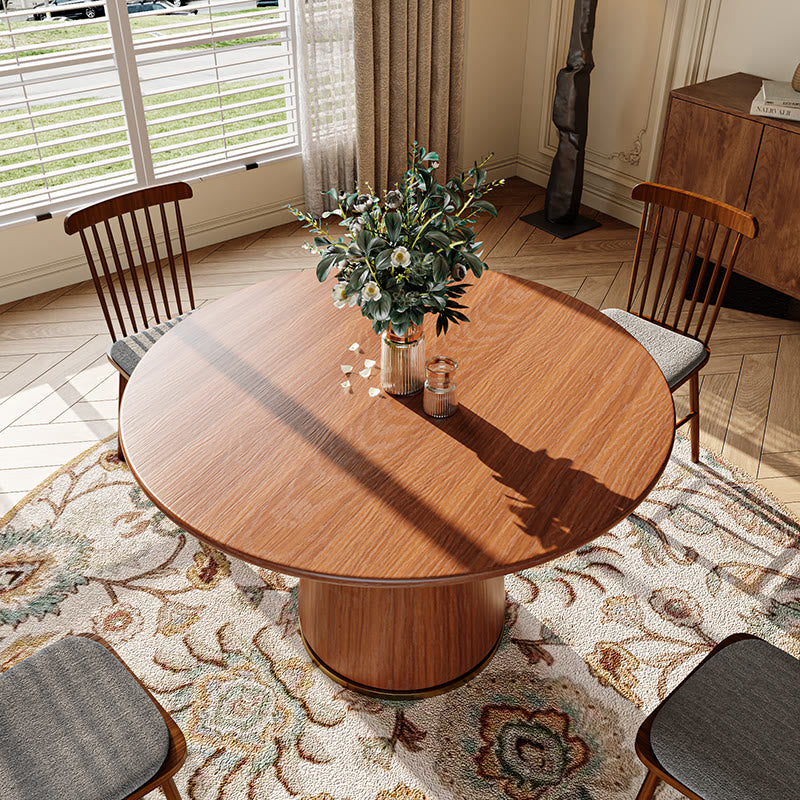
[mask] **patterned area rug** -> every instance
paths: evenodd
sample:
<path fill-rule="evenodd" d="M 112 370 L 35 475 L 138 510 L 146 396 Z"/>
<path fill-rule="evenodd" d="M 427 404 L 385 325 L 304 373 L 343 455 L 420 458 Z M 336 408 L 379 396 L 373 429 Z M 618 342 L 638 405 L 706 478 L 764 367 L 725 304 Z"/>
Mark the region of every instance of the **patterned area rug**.
<path fill-rule="evenodd" d="M 738 630 L 757 634 L 800 656 L 800 524 L 750 479 L 705 451 L 700 465 L 691 465 L 686 441 L 679 437 L 669 467 L 647 501 L 613 531 L 557 562 L 507 577 L 507 627 L 502 646 L 488 668 L 470 683 L 446 695 L 418 702 L 380 702 L 345 691 L 312 667 L 299 639 L 295 580 L 216 554 L 176 527 L 148 501 L 115 455 L 115 441 L 97 446 L 62 469 L 4 518 L 0 527 L 0 670 L 11 666 L 40 647 L 68 633 L 93 630 L 109 640 L 179 722 L 189 742 L 189 758 L 177 781 L 184 798 L 233 800 L 293 797 L 312 800 L 632 800 L 644 775 L 633 750 L 633 737 L 643 717 L 720 639 Z M 662 788 L 660 798 L 678 796 Z"/>

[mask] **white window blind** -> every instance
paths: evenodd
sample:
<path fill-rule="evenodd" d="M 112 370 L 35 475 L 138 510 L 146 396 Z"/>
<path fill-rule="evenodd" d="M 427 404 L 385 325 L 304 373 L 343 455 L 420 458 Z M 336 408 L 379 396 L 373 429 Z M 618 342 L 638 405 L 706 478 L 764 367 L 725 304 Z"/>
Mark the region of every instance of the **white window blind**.
<path fill-rule="evenodd" d="M 276 6 L 257 8 L 255 0 L 199 0 L 178 7 L 166 2 L 127 2 L 123 0 L 59 2 L 0 14 L 0 225 L 59 211 L 118 191 L 167 179 L 197 177 L 299 152 L 295 70 L 290 13 L 283 0 Z"/>

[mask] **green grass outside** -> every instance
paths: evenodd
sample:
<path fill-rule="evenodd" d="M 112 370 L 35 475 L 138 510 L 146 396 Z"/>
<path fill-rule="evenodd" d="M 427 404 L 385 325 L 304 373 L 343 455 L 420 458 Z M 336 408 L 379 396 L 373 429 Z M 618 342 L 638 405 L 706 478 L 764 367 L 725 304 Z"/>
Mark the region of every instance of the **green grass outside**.
<path fill-rule="evenodd" d="M 80 44 L 71 44 L 69 40 L 108 33 L 107 20 L 103 18 L 89 24 L 60 24 L 83 22 L 76 20 L 72 21 L 57 17 L 58 27 L 53 26 L 50 20 L 32 21 L 17 21 L 10 24 L 6 21 L 0 24 L 0 34 L 11 31 L 14 35 L 13 40 L 20 57 L 27 57 L 67 52 L 81 48 Z M 208 14 L 199 9 L 197 15 L 129 16 L 133 36 L 149 31 L 157 32 L 159 28 L 180 23 L 199 21 L 208 21 Z M 241 20 L 229 21 L 227 26 L 225 18 L 234 14 L 251 13 L 263 13 L 262 9 L 254 8 L 235 12 L 215 11 L 212 15 L 215 33 L 219 34 L 227 28 L 243 24 Z M 239 38 L 217 43 L 216 48 L 271 41 L 279 37 L 279 33 L 271 33 L 262 36 Z M 9 49 L 11 37 L 0 35 L 0 49 Z M 68 42 L 55 50 L 41 45 L 56 41 Z M 196 50 L 210 49 L 213 45 L 201 44 L 181 49 Z M 14 59 L 13 53 L 0 54 L 0 62 Z M 187 34 L 202 31 L 202 25 L 186 28 Z M 15 33 L 21 29 L 33 27 L 37 30 L 26 33 Z M 181 31 L 176 31 L 169 35 L 179 35 Z M 191 4 L 183 10 L 193 8 Z"/>
<path fill-rule="evenodd" d="M 169 137 L 153 143 L 153 147 L 170 146 L 170 151 L 153 155 L 155 164 L 177 157 L 204 153 L 219 146 L 218 142 L 195 144 L 195 139 L 227 135 L 229 145 L 238 145 L 261 138 L 259 132 L 235 136 L 237 130 L 286 121 L 286 111 L 280 111 L 285 100 L 268 100 L 283 91 L 282 85 L 264 86 L 263 82 L 239 81 L 223 85 L 224 90 L 242 90 L 222 100 L 228 104 L 260 99 L 258 104 L 242 109 L 230 109 L 213 98 L 183 104 L 177 109 L 147 110 L 147 102 L 145 107 L 149 133 L 172 133 Z M 0 127 L 5 132 L 32 131 L 4 144 L 6 148 L 26 147 L 23 152 L 4 156 L 0 153 L 0 167 L 13 166 L 37 157 L 36 144 L 38 139 L 39 145 L 68 136 L 81 136 L 79 141 L 43 147 L 43 156 L 60 155 L 60 159 L 48 165 L 49 170 L 84 167 L 79 173 L 47 178 L 51 187 L 71 182 L 78 178 L 94 178 L 132 169 L 130 159 L 115 164 L 100 166 L 93 164 L 97 160 L 127 156 L 128 144 L 94 155 L 81 155 L 76 152 L 87 146 L 95 147 L 119 141 L 128 141 L 125 133 L 109 134 L 104 131 L 122 124 L 118 118 L 91 123 L 73 124 L 89 115 L 122 114 L 120 101 L 109 100 L 89 110 L 71 109 L 67 103 L 60 104 L 60 110 L 35 119 L 36 130 L 52 125 L 59 126 L 53 130 L 34 135 L 29 121 L 5 122 L 20 112 L 12 110 L 0 114 Z M 42 185 L 41 167 L 34 165 L 0 173 L 0 182 L 28 177 L 31 181 L 16 186 L 0 189 L 0 199 L 40 189 Z M 206 87 L 165 92 L 146 99 L 150 105 L 201 96 L 209 91 Z M 216 123 L 202 131 L 183 133 L 180 128 L 206 123 Z M 184 113 L 189 120 L 158 123 L 159 118 Z M 243 123 L 230 123 L 231 118 L 257 112 L 258 117 Z M 270 136 L 278 137 L 289 132 L 285 124 L 270 130 Z"/>

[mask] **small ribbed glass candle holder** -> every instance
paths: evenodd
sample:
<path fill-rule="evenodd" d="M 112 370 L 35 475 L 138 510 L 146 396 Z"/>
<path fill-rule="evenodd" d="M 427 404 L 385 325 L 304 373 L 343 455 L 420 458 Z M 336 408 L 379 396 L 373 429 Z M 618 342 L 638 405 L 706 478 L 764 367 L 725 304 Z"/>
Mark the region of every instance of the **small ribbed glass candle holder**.
<path fill-rule="evenodd" d="M 426 414 L 433 417 L 440 418 L 448 417 L 455 413 L 458 407 L 457 389 L 455 378 L 457 363 L 452 357 L 434 356 L 426 362 L 426 378 L 423 396 L 423 408 Z"/>
<path fill-rule="evenodd" d="M 417 393 L 422 389 L 425 379 L 425 361 L 424 334 L 422 326 L 411 324 L 405 334 L 398 335 L 390 328 L 382 333 L 381 358 L 381 388 L 389 394 L 401 396 Z"/>

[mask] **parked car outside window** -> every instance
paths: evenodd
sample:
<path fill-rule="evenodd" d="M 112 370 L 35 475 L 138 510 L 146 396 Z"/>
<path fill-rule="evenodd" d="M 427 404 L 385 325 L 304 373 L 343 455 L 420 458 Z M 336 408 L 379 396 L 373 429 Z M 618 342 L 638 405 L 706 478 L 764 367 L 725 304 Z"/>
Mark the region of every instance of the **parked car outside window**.
<path fill-rule="evenodd" d="M 162 13 L 187 15 L 190 14 L 197 14 L 198 12 L 196 8 L 184 10 L 179 10 L 175 4 L 158 0 L 155 2 L 127 2 L 127 8 L 128 14 L 162 11 Z"/>
<path fill-rule="evenodd" d="M 74 8 L 74 5 L 86 1 L 84 0 L 50 0 L 46 3 L 34 6 L 34 13 L 27 18 L 29 20 L 42 20 L 48 17 L 64 17 L 72 19 L 84 18 L 89 19 L 105 16 L 105 10 L 104 6 L 95 6 L 83 8 Z"/>

